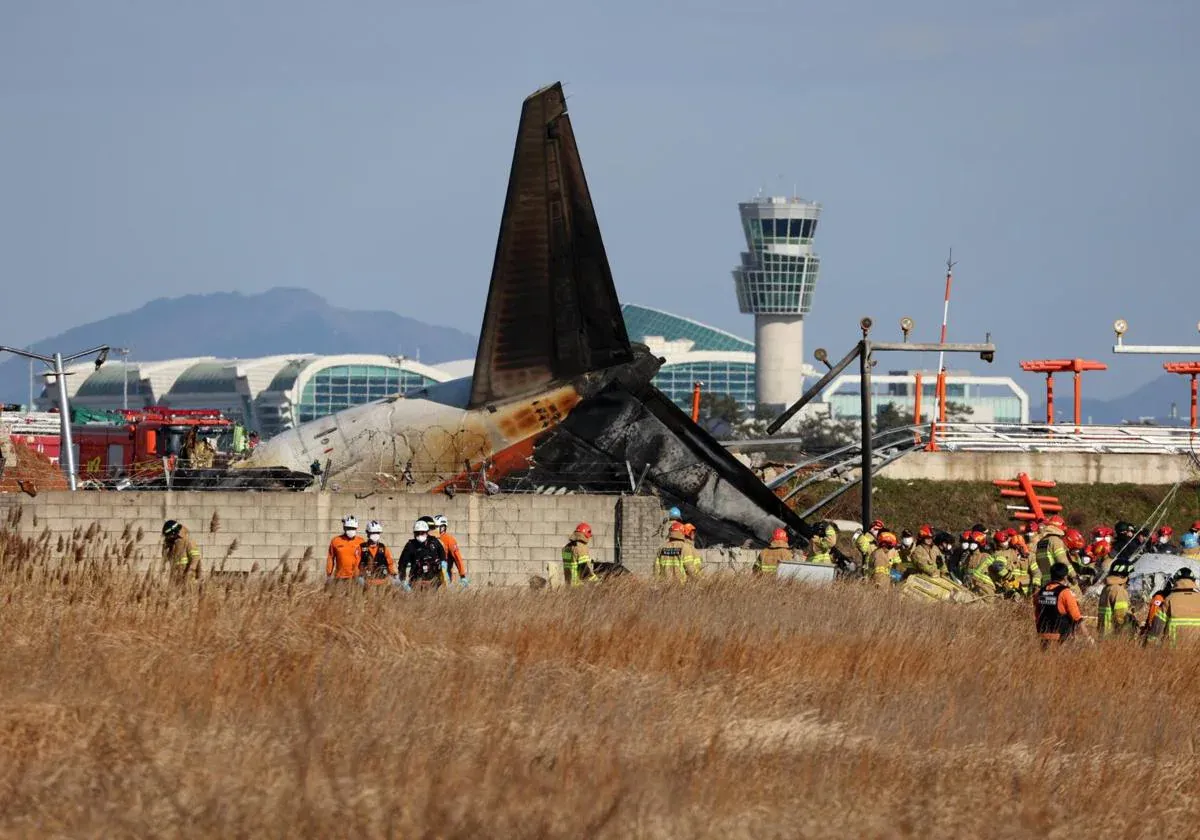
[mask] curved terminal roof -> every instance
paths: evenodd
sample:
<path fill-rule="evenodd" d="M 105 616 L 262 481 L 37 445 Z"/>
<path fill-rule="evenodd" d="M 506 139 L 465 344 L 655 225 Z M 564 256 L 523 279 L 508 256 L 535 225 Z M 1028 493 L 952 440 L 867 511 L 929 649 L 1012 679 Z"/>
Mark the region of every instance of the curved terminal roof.
<path fill-rule="evenodd" d="M 703 324 L 697 321 L 649 307 L 633 304 L 623 304 L 622 310 L 627 332 L 631 340 L 645 343 L 646 337 L 660 337 L 668 342 L 691 341 L 693 351 L 733 351 L 754 352 L 754 343 L 723 330 Z"/>

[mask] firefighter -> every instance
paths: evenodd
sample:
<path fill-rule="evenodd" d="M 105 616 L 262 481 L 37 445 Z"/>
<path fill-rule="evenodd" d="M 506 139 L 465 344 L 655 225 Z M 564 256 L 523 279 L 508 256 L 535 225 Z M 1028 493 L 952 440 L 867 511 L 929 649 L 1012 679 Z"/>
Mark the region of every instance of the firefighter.
<path fill-rule="evenodd" d="M 1183 567 L 1176 573 L 1174 582 L 1161 607 L 1157 612 L 1149 632 L 1149 639 L 1154 642 L 1165 642 L 1173 647 L 1178 644 L 1193 645 L 1200 644 L 1200 593 L 1197 589 L 1193 573 L 1189 568 Z"/>
<path fill-rule="evenodd" d="M 930 524 L 922 524 L 918 530 L 917 542 L 909 554 L 908 561 L 910 572 L 936 578 L 940 576 L 944 561 L 941 553 L 935 545 L 934 533 Z"/>
<path fill-rule="evenodd" d="M 191 536 L 188 528 L 175 520 L 167 520 L 162 527 L 162 560 L 173 581 L 182 582 L 191 574 L 199 581 L 201 574 L 201 551 Z"/>
<path fill-rule="evenodd" d="M 986 547 L 987 534 L 981 530 L 974 530 L 964 533 L 967 553 L 960 565 L 960 572 L 963 576 L 963 583 L 973 592 L 983 595 L 994 594 L 995 590 L 989 569 L 993 560 Z"/>
<path fill-rule="evenodd" d="M 1175 582 L 1178 571 L 1176 574 L 1167 579 L 1162 588 L 1153 594 L 1149 602 L 1146 620 L 1141 629 L 1143 642 L 1149 642 L 1149 630 L 1154 626 L 1157 615 L 1171 591 Z"/>
<path fill-rule="evenodd" d="M 1124 637 L 1135 637 L 1138 631 L 1138 622 L 1130 607 L 1130 598 L 1127 586 L 1127 575 L 1111 573 L 1104 578 L 1104 587 L 1099 597 L 1097 629 L 1100 638 L 1119 636 Z"/>
<path fill-rule="evenodd" d="M 1040 579 L 1035 585 L 1034 578 L 1034 571 L 1037 567 L 1022 534 L 1014 529 L 1008 529 L 1009 541 L 1009 546 L 1013 554 L 1011 565 L 1017 584 L 1017 588 L 1021 595 L 1025 597 L 1031 596 L 1034 590 L 1040 586 Z"/>
<path fill-rule="evenodd" d="M 455 537 L 448 532 L 448 519 L 443 513 L 432 516 L 433 524 L 432 532 L 441 543 L 447 557 L 449 577 L 447 582 L 452 581 L 455 573 L 457 573 L 462 588 L 467 588 L 469 584 L 465 561 L 458 542 Z"/>
<path fill-rule="evenodd" d="M 1170 525 L 1164 525 L 1155 531 L 1153 538 L 1147 546 L 1147 553 L 1164 554 L 1177 554 L 1178 551 L 1172 540 L 1174 532 Z"/>
<path fill-rule="evenodd" d="M 682 560 L 685 577 L 691 579 L 700 578 L 703 565 L 703 560 L 695 545 L 696 527 L 690 523 L 685 523 L 683 528 L 684 538 L 684 551 Z"/>
<path fill-rule="evenodd" d="M 791 561 L 793 556 L 789 543 L 787 532 L 782 528 L 778 528 L 773 531 L 768 548 L 759 552 L 752 569 L 755 575 L 767 577 L 777 577 L 779 563 Z"/>
<path fill-rule="evenodd" d="M 581 521 L 576 527 L 567 543 L 563 548 L 561 554 L 565 583 L 569 586 L 579 586 L 585 581 L 598 581 L 589 552 L 588 545 L 592 537 L 592 530 L 589 524 Z"/>
<path fill-rule="evenodd" d="M 673 506 L 667 512 L 667 516 L 662 525 L 660 536 L 664 539 L 669 538 L 670 530 L 673 523 L 683 521 L 682 517 L 682 513 L 679 507 Z"/>
<path fill-rule="evenodd" d="M 413 522 L 413 536 L 404 546 L 399 561 L 403 585 L 406 590 L 419 589 L 436 589 L 445 583 L 445 553 L 441 543 L 436 537 L 431 537 L 429 523 L 423 518 Z"/>
<path fill-rule="evenodd" d="M 1090 565 L 1090 560 L 1085 553 L 1086 544 L 1083 534 L 1076 529 L 1067 529 L 1063 537 L 1063 543 L 1067 551 L 1068 560 L 1071 571 L 1071 583 L 1081 589 L 1088 587 L 1095 582 L 1097 574 L 1096 569 Z"/>
<path fill-rule="evenodd" d="M 1013 597 L 1027 593 L 1030 580 L 1028 572 L 1028 563 L 1012 544 L 1012 538 L 1017 535 L 1014 529 L 1000 529 L 993 535 L 993 548 L 992 553 L 993 567 L 997 561 L 1002 565 L 1004 573 L 1000 578 L 993 575 L 993 581 L 1006 597 Z"/>
<path fill-rule="evenodd" d="M 1126 568 L 1131 568 L 1134 558 L 1140 553 L 1145 542 L 1141 535 L 1133 525 L 1123 520 L 1119 520 L 1114 527 L 1116 535 L 1114 546 L 1113 557 L 1109 571 L 1119 563 Z"/>
<path fill-rule="evenodd" d="M 810 538 L 811 552 L 807 558 L 807 562 L 817 564 L 829 565 L 834 563 L 833 551 L 836 546 L 839 531 L 833 523 L 826 521 L 817 523 L 814 533 Z"/>
<path fill-rule="evenodd" d="M 910 530 L 904 529 L 900 534 L 898 546 L 899 560 L 898 567 L 904 577 L 913 572 L 910 559 L 913 548 L 914 549 L 916 541 L 914 536 Z"/>
<path fill-rule="evenodd" d="M 683 522 L 676 520 L 671 522 L 668 538 L 658 551 L 656 556 L 654 569 L 655 577 L 664 579 L 670 582 L 683 582 L 687 579 L 683 564 L 685 545 L 685 530 Z"/>
<path fill-rule="evenodd" d="M 342 518 L 343 534 L 333 537 L 328 547 L 326 569 L 326 582 L 355 580 L 359 577 L 359 549 L 364 540 L 358 533 L 358 521 L 352 513 Z"/>
<path fill-rule="evenodd" d="M 892 571 L 899 565 L 898 541 L 895 534 L 886 530 L 881 530 L 876 539 L 877 546 L 872 552 L 869 559 L 870 580 L 876 587 L 884 587 L 891 583 L 893 579 Z"/>
<path fill-rule="evenodd" d="M 378 521 L 372 520 L 366 526 L 366 541 L 359 546 L 359 573 L 367 585 L 382 585 L 390 582 L 399 583 L 396 563 L 388 547 L 381 541 L 382 527 Z"/>
<path fill-rule="evenodd" d="M 1066 581 L 1071 571 L 1065 562 L 1057 561 L 1048 568 L 1049 582 L 1039 588 L 1034 598 L 1035 624 L 1043 650 L 1048 649 L 1051 645 L 1065 643 L 1079 632 L 1089 639 L 1094 640 L 1085 624 L 1076 596 Z"/>
<path fill-rule="evenodd" d="M 956 542 L 953 535 L 944 531 L 940 531 L 935 534 L 934 541 L 935 548 L 940 554 L 939 567 L 943 574 L 947 576 L 951 576 L 953 571 L 952 566 L 956 550 Z"/>
<path fill-rule="evenodd" d="M 865 575 L 870 576 L 871 572 L 870 559 L 877 546 L 877 540 L 880 534 L 884 529 L 884 524 L 882 520 L 876 519 L 871 524 L 869 529 L 859 534 L 855 540 L 855 546 L 861 557 Z"/>
<path fill-rule="evenodd" d="M 998 594 L 1007 599 L 1015 599 L 1021 596 L 1020 581 L 1013 569 L 1003 557 L 993 557 L 992 561 L 987 568 L 989 581 L 994 594 Z"/>
<path fill-rule="evenodd" d="M 1069 577 L 1071 577 L 1068 553 L 1064 540 L 1066 525 L 1064 519 L 1058 515 L 1053 515 L 1044 525 L 1039 528 L 1039 537 L 1035 554 L 1040 580 L 1045 581 L 1050 579 L 1049 573 L 1050 567 L 1059 562 L 1067 565 Z"/>

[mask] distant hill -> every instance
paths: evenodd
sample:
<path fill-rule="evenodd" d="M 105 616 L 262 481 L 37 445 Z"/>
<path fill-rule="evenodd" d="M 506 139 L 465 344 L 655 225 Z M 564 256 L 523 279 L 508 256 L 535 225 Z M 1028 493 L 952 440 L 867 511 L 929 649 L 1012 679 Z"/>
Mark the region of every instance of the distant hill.
<path fill-rule="evenodd" d="M 1083 399 L 1081 412 L 1084 422 L 1113 425 L 1149 417 L 1161 425 L 1187 425 L 1189 416 L 1189 393 L 1186 377 L 1165 373 L 1146 383 L 1131 393 L 1111 400 Z M 1070 377 L 1058 377 L 1067 387 L 1055 387 L 1055 412 L 1068 420 L 1073 417 L 1073 397 L 1069 385 Z M 1046 410 L 1045 399 L 1031 405 L 1031 422 L 1042 422 L 1045 418 Z M 1177 407 L 1178 418 L 1170 418 L 1172 403 Z"/>
<path fill-rule="evenodd" d="M 32 349 L 41 353 L 72 352 L 103 344 L 132 348 L 131 360 L 153 360 L 208 355 L 232 358 L 243 358 L 294 353 L 366 353 L 403 354 L 431 364 L 474 356 L 478 342 L 474 336 L 450 327 L 434 326 L 388 311 L 356 311 L 333 306 L 312 291 L 294 288 L 275 288 L 260 294 L 220 293 L 156 299 L 133 311 L 79 326 L 36 343 Z M 0 356 L 0 402 L 26 402 L 28 395 L 28 361 L 16 357 Z"/>

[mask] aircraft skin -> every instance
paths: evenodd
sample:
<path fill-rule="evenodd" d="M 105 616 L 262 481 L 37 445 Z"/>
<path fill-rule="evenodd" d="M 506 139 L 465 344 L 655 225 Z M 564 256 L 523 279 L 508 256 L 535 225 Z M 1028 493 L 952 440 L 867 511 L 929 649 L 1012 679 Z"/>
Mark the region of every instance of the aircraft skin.
<path fill-rule="evenodd" d="M 416 491 L 441 491 L 451 486 L 468 490 L 476 485 L 482 468 L 489 481 L 496 481 L 516 470 L 525 469 L 537 441 L 547 430 L 563 420 L 582 398 L 571 384 L 494 406 L 494 410 L 467 410 L 465 400 L 472 378 L 438 384 L 408 397 L 398 397 L 351 408 L 282 433 L 259 445 L 247 465 L 253 467 L 279 467 L 305 472 L 313 462 L 320 464 L 328 482 L 350 485 L 354 488 L 403 486 Z"/>
<path fill-rule="evenodd" d="M 629 341 L 560 83 L 530 94 L 523 104 L 473 376 L 339 412 L 282 433 L 259 445 L 231 480 L 249 479 L 249 472 L 307 474 L 315 462 L 323 472 L 325 485 L 357 490 L 398 487 L 419 491 L 481 488 L 481 474 L 494 484 L 515 472 L 546 475 L 582 488 L 610 485 L 633 471 L 666 503 L 679 505 L 705 536 L 728 543 L 766 543 L 775 528 L 785 526 L 803 539 L 809 527 L 755 476 L 650 383 L 663 362 Z"/>

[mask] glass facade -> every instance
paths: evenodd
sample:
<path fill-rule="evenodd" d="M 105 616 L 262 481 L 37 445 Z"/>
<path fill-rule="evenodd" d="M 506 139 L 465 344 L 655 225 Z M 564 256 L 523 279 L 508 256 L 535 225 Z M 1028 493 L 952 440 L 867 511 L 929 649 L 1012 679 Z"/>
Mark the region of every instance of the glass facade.
<path fill-rule="evenodd" d="M 746 266 L 734 273 L 740 279 L 736 286 L 739 307 L 742 312 L 751 312 L 757 314 L 784 314 L 807 315 L 811 309 L 813 293 L 818 279 L 820 262 L 817 256 L 796 256 L 765 253 L 759 255 L 759 265 Z"/>
<path fill-rule="evenodd" d="M 325 368 L 314 374 L 305 384 L 296 412 L 296 422 L 303 423 L 355 406 L 398 394 L 404 394 L 424 387 L 437 381 L 416 373 L 398 368 L 378 365 L 345 365 Z"/>
<path fill-rule="evenodd" d="M 740 311 L 757 315 L 792 315 L 801 318 L 811 311 L 813 294 L 819 276 L 820 262 L 812 247 L 820 211 L 820 204 L 796 198 L 770 197 L 738 205 L 748 251 L 741 253 L 741 265 L 733 271 Z"/>
<path fill-rule="evenodd" d="M 664 365 L 653 380 L 654 385 L 684 410 L 690 411 L 694 382 L 701 381 L 703 393 L 726 394 L 732 397 L 749 413 L 753 412 L 755 400 L 755 367 L 753 362 L 685 362 Z"/>

